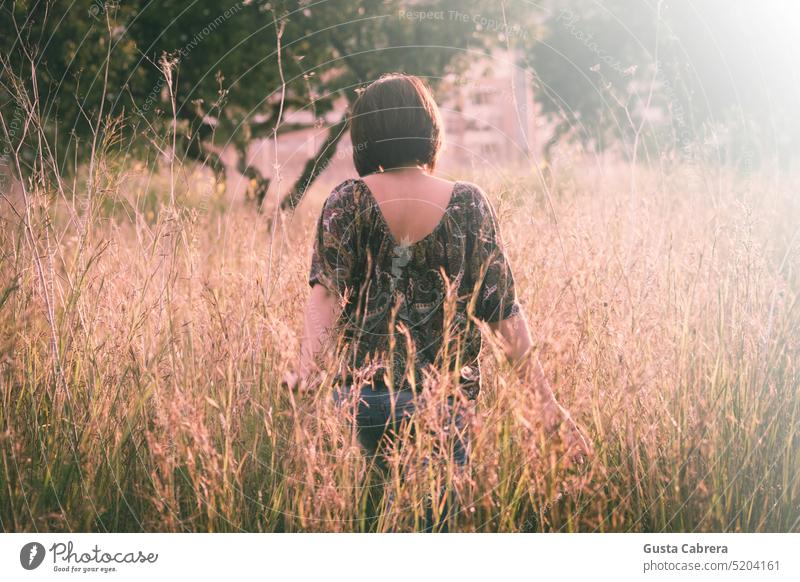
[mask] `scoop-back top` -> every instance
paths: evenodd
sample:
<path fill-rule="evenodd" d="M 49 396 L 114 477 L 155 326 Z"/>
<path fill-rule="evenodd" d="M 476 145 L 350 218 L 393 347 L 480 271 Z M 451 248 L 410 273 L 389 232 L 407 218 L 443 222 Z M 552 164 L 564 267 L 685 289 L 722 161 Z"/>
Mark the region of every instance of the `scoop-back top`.
<path fill-rule="evenodd" d="M 482 338 L 476 320 L 496 322 L 510 317 L 518 312 L 513 275 L 504 253 L 495 214 L 483 191 L 476 185 L 466 182 L 456 182 L 446 209 L 439 223 L 427 236 L 411 244 L 396 240 L 390 230 L 377 201 L 363 179 L 349 179 L 337 186 L 326 200 L 317 224 L 309 280 L 309 285 L 321 284 L 341 298 L 343 306 L 338 322 L 345 339 L 347 366 L 341 373 L 343 382 L 352 382 L 358 371 L 382 372 L 377 377 L 397 389 L 423 386 L 424 378 L 443 370 L 458 371 L 459 381 L 468 398 L 476 397 L 480 389 L 480 369 L 478 360 Z"/>

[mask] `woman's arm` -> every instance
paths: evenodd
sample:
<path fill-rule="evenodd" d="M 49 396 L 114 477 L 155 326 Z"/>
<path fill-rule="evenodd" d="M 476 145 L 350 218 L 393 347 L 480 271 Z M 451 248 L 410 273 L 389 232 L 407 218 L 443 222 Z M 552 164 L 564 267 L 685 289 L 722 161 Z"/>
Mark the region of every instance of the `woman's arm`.
<path fill-rule="evenodd" d="M 301 341 L 299 369 L 297 374 L 287 373 L 286 384 L 292 388 L 304 388 L 308 386 L 314 373 L 318 371 L 317 356 L 327 340 L 329 333 L 335 322 L 338 310 L 338 303 L 336 295 L 332 293 L 323 285 L 315 284 L 312 288 L 306 306 L 304 321 L 304 329 Z"/>
<path fill-rule="evenodd" d="M 548 382 L 538 357 L 533 357 L 530 352 L 533 346 L 525 314 L 520 307 L 518 314 L 495 323 L 489 323 L 490 330 L 499 337 L 506 356 L 512 364 L 523 383 L 532 387 L 542 408 L 545 429 L 549 432 L 560 430 L 566 447 L 570 454 L 579 457 L 591 455 L 592 450 L 591 445 L 581 429 L 571 418 L 567 410 L 558 403 Z"/>

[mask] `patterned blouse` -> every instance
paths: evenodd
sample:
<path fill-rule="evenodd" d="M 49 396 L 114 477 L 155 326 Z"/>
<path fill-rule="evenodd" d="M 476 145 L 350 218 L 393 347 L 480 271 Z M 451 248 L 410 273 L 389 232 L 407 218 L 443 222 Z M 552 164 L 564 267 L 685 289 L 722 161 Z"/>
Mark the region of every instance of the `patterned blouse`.
<path fill-rule="evenodd" d="M 346 365 L 340 374 L 342 381 L 349 383 L 355 378 L 370 378 L 374 372 L 382 372 L 377 377 L 397 389 L 423 386 L 425 378 L 435 378 L 438 371 L 457 371 L 459 384 L 469 398 L 475 398 L 480 390 L 480 371 L 478 358 L 481 347 L 481 333 L 475 321 L 496 322 L 510 317 L 518 312 L 513 275 L 503 251 L 495 213 L 480 187 L 467 182 L 456 182 L 444 215 L 432 232 L 419 241 L 409 244 L 397 240 L 390 231 L 378 203 L 363 180 L 350 178 L 335 188 L 324 204 L 317 226 L 309 279 L 309 285 L 321 284 L 339 297 L 344 307 L 338 321 L 344 340 Z"/>

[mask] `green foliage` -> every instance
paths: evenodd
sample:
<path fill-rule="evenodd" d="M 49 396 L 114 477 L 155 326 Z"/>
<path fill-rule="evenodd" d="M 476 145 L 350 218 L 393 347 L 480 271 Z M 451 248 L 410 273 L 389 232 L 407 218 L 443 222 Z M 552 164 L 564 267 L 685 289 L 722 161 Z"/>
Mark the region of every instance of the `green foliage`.
<path fill-rule="evenodd" d="M 277 124 L 282 95 L 286 110 L 309 110 L 311 124 L 332 126 L 324 147 L 335 147 L 340 127 L 329 115 L 337 98 L 352 102 L 359 87 L 387 72 L 402 71 L 425 77 L 436 87 L 440 78 L 459 71 L 477 54 L 499 46 L 522 50 L 521 64 L 534 74 L 533 96 L 556 129 L 546 149 L 567 137 L 597 152 L 621 145 L 629 155 L 639 141 L 645 156 L 669 154 L 692 158 L 697 143 L 725 144 L 724 157 L 755 164 L 758 154 L 768 149 L 785 159 L 800 139 L 800 118 L 792 114 L 795 98 L 791 47 L 779 33 L 783 13 L 742 2 L 710 1 L 697 6 L 652 0 L 632 3 L 621 0 L 550 0 L 535 5 L 522 0 L 488 4 L 472 0 L 432 0 L 424 4 L 398 0 L 273 0 L 129 1 L 79 0 L 69 3 L 20 1 L 0 3 L 0 101 L 7 121 L 34 105 L 61 169 L 85 161 L 96 133 L 103 133 L 100 117 L 123 118 L 125 131 L 118 141 L 128 154 L 143 158 L 171 144 L 173 114 L 177 118 L 178 156 L 205 161 L 220 169 L 207 144 L 230 145 L 240 152 L 241 171 L 253 178 L 242 154 L 254 139 L 271 135 Z M 29 171 L 33 166 L 41 136 L 29 135 L 20 153 Z M 316 175 L 310 165 L 295 191 L 310 183 Z M 175 92 L 170 95 L 164 68 L 170 68 Z M 22 138 L 19 132 L 10 136 L 13 145 Z M 324 162 L 324 150 L 313 161 Z"/>
<path fill-rule="evenodd" d="M 474 1 L 439 0 L 409 12 L 405 2 L 368 0 L 317 3 L 285 1 L 235 2 L 216 0 L 108 3 L 80 0 L 70 4 L 22 2 L 1 5 L 0 50 L 9 57 L 0 94 L 4 105 L 20 100 L 20 93 L 11 88 L 10 74 L 21 78 L 27 95 L 33 95 L 35 84 L 41 97 L 41 114 L 49 135 L 57 141 L 59 163 L 85 158 L 88 150 L 82 146 L 93 136 L 99 116 L 124 116 L 127 122 L 125 146 L 133 149 L 167 140 L 174 114 L 181 140 L 179 154 L 205 160 L 209 150 L 199 142 L 234 145 L 241 153 L 254 138 L 270 135 L 278 120 L 283 83 L 285 87 L 284 109 L 308 109 L 320 124 L 340 95 L 352 102 L 359 87 L 387 72 L 402 71 L 426 77 L 435 85 L 438 79 L 467 62 L 470 50 L 487 47 L 497 40 L 494 35 L 481 32 L 471 20 L 452 17 L 477 11 L 480 4 Z M 435 11 L 434 18 L 419 18 L 417 10 Z M 171 69 L 173 96 L 164 72 Z M 33 153 L 37 146 L 32 140 L 28 149 Z M 278 65 L 278 36 L 282 48 Z"/>
<path fill-rule="evenodd" d="M 624 109 L 631 106 L 633 83 L 647 73 L 652 48 L 642 43 L 650 43 L 655 36 L 655 19 L 649 6 L 645 3 L 633 5 L 616 0 L 600 3 L 585 0 L 576 0 L 560 4 L 549 11 L 544 36 L 529 44 L 528 53 L 536 79 L 534 93 L 545 115 L 558 120 L 555 134 L 549 145 L 553 145 L 564 135 L 579 140 L 586 146 L 600 150 L 622 138 L 630 124 Z"/>
<path fill-rule="evenodd" d="M 546 3 L 542 24 L 544 32 L 525 44 L 529 67 L 535 74 L 534 94 L 544 114 L 556 123 L 556 132 L 549 148 L 565 136 L 597 151 L 622 143 L 630 155 L 632 143 L 639 138 L 653 155 L 675 154 L 681 157 L 695 157 L 698 144 L 709 143 L 717 161 L 756 162 L 755 157 L 777 144 L 797 143 L 800 138 L 800 124 L 791 113 L 798 94 L 789 73 L 794 67 L 788 28 L 781 20 L 781 11 L 738 0 L 695 3 L 654 1 L 628 2 L 621 0 L 568 0 Z M 792 149 L 783 147 L 768 153 L 784 156 Z"/>

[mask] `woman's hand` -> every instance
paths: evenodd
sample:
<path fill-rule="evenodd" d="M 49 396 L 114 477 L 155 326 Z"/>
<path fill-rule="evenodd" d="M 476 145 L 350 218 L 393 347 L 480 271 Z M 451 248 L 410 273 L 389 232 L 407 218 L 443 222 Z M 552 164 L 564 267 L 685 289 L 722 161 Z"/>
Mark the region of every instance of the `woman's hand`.
<path fill-rule="evenodd" d="M 558 434 L 563 444 L 566 457 L 570 463 L 581 464 L 593 455 L 593 448 L 583 429 L 572 419 L 568 411 L 554 401 L 544 407 L 544 425 L 548 434 Z"/>
<path fill-rule="evenodd" d="M 281 384 L 283 388 L 288 389 L 299 394 L 309 392 L 313 383 L 309 378 L 307 374 L 298 373 L 288 369 L 284 374 Z"/>
<path fill-rule="evenodd" d="M 520 306 L 517 315 L 488 325 L 490 329 L 502 339 L 501 344 L 508 358 L 516 368 L 521 380 L 532 387 L 538 400 L 542 405 L 544 426 L 548 434 L 559 434 L 569 462 L 581 463 L 593 454 L 592 445 L 583 430 L 570 416 L 567 410 L 560 406 L 556 401 L 541 364 L 537 357 L 533 354 L 533 346 L 526 318 Z"/>
<path fill-rule="evenodd" d="M 299 374 L 290 370 L 286 370 L 281 383 L 281 387 L 294 391 L 298 391 L 300 386 L 304 383 L 304 381 Z"/>

